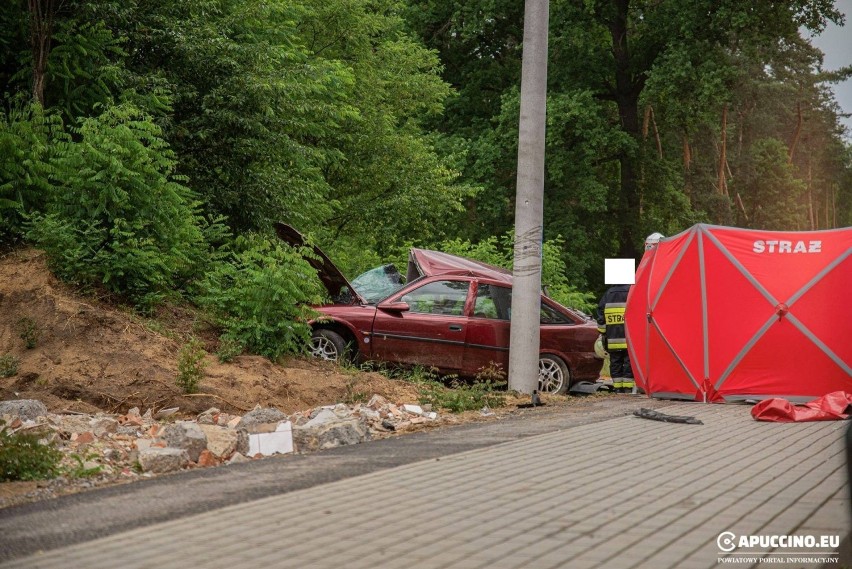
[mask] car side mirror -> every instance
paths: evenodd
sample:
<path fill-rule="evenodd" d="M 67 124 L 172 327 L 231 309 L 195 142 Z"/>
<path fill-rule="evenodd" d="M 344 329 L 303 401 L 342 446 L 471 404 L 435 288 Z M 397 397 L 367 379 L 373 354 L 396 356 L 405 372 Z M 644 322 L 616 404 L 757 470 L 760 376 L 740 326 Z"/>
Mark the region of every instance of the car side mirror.
<path fill-rule="evenodd" d="M 384 311 L 394 313 L 399 313 L 409 311 L 410 307 L 408 303 L 404 302 L 383 302 L 378 304 L 378 308 Z"/>

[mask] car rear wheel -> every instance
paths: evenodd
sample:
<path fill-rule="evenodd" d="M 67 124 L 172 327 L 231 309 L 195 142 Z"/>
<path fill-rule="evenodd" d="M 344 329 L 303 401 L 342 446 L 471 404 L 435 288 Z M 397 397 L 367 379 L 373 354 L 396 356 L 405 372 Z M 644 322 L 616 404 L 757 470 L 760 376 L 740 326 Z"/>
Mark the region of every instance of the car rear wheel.
<path fill-rule="evenodd" d="M 565 394 L 568 390 L 570 379 L 570 373 L 567 366 L 559 357 L 549 354 L 541 354 L 539 361 L 539 374 L 538 389 L 540 393 L 559 394 Z"/>
<path fill-rule="evenodd" d="M 347 351 L 347 343 L 341 335 L 331 330 L 325 329 L 318 329 L 313 331 L 309 349 L 312 356 L 328 361 L 339 361 L 343 359 Z"/>

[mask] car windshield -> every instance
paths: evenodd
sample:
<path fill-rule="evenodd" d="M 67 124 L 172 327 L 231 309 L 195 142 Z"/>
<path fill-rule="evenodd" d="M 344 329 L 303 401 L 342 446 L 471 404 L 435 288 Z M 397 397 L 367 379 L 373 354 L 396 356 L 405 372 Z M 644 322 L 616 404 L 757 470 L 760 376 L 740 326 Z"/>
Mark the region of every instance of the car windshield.
<path fill-rule="evenodd" d="M 352 286 L 362 298 L 371 304 L 375 304 L 402 288 L 404 284 L 404 279 L 397 269 L 393 264 L 388 264 L 370 270 L 358 276 L 351 282 Z"/>

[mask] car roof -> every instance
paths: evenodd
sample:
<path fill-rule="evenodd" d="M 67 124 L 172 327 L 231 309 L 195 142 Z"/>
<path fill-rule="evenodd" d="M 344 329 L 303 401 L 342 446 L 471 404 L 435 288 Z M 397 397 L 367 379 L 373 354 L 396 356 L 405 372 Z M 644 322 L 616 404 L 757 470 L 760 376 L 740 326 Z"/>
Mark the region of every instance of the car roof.
<path fill-rule="evenodd" d="M 419 276 L 440 276 L 444 275 L 478 277 L 489 279 L 512 286 L 512 272 L 505 269 L 482 262 L 442 252 L 423 249 L 413 248 L 410 250 L 407 276 L 409 282 Z"/>

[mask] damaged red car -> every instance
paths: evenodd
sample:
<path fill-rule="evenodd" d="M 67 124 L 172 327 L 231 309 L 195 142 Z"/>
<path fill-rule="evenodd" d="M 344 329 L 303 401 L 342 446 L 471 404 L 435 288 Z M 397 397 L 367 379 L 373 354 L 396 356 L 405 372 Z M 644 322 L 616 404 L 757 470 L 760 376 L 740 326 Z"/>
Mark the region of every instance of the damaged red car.
<path fill-rule="evenodd" d="M 309 259 L 329 293 L 333 303 L 313 307 L 324 316 L 312 322 L 313 332 L 310 349 L 314 356 L 333 361 L 346 357 L 359 361 L 374 361 L 436 368 L 440 373 L 474 378 L 483 368 L 498 366 L 505 371 L 508 366 L 512 276 L 510 271 L 480 262 L 436 251 L 411 249 L 405 278 L 391 264 L 371 270 L 350 282 L 319 249 L 314 248 L 317 258 Z M 594 343 L 598 335 L 596 323 L 581 313 L 568 309 L 542 294 L 539 370 L 539 391 L 546 393 L 566 393 L 573 382 L 597 379 L 601 364 L 594 354 Z M 294 246 L 305 242 L 298 232 L 285 224 L 277 224 L 278 236 Z"/>

